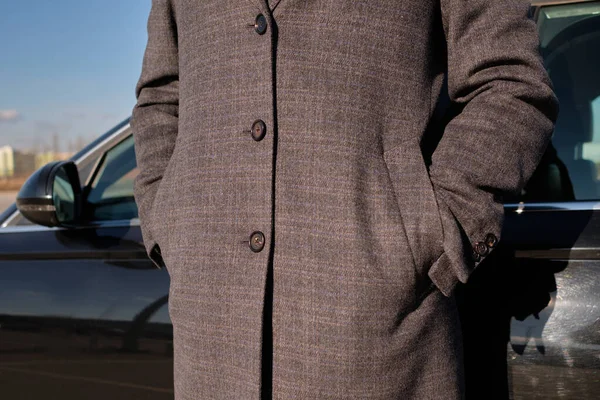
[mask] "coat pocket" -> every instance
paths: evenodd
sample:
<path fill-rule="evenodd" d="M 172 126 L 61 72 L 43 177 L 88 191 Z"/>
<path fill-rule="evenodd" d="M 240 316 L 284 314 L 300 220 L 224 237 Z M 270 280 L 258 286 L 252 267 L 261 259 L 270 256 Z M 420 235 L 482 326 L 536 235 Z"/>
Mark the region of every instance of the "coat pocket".
<path fill-rule="evenodd" d="M 172 203 L 173 198 L 176 194 L 173 189 L 172 176 L 174 168 L 174 164 L 176 164 L 176 155 L 174 151 L 163 174 L 162 178 L 158 183 L 158 188 L 154 197 L 150 213 L 152 234 L 154 238 L 155 242 L 157 242 L 162 251 L 166 250 L 166 243 L 164 243 L 163 234 L 169 221 L 170 206 Z"/>
<path fill-rule="evenodd" d="M 426 278 L 430 267 L 443 254 L 443 233 L 439 209 L 434 189 L 430 179 L 428 169 L 423 157 L 418 140 L 414 138 L 406 141 L 384 152 L 384 159 L 392 184 L 397 204 L 408 239 L 409 246 L 413 254 L 417 277 L 422 282 Z"/>

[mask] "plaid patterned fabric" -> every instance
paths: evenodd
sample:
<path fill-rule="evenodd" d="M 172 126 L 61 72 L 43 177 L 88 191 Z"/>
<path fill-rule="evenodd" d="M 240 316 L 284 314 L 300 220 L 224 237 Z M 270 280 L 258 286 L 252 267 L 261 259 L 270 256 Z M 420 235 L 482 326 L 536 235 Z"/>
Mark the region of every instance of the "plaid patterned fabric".
<path fill-rule="evenodd" d="M 169 309 L 174 328 L 176 399 L 435 399 L 453 399 L 462 397 L 461 352 L 453 290 L 484 258 L 500 235 L 503 221 L 502 194 L 520 190 L 532 174 L 550 138 L 558 106 L 539 55 L 535 24 L 527 18 L 528 5 L 519 0 L 378 0 L 360 1 L 338 0 L 154 0 L 148 23 L 149 36 L 132 119 L 139 173 L 134 187 L 146 249 L 156 261 L 158 248 L 171 277 Z M 447 68 L 449 96 L 458 110 L 445 127 L 432 118 Z M 267 127 L 262 138 L 251 130 L 258 119 Z"/>

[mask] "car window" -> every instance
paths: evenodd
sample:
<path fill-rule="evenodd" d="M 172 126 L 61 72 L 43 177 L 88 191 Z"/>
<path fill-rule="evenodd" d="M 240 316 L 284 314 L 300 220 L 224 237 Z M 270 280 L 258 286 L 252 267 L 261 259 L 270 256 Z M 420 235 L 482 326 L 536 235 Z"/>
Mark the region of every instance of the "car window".
<path fill-rule="evenodd" d="M 594 200 L 600 197 L 600 72 L 600 2 L 542 7 L 537 20 L 540 36 L 540 50 L 560 103 L 560 110 L 551 144 L 531 179 L 517 200 L 527 202 L 569 201 L 578 200 Z"/>
<path fill-rule="evenodd" d="M 135 156 L 133 136 L 131 135 L 106 152 L 93 176 L 90 184 L 87 189 L 87 194 L 84 207 L 86 219 L 96 221 L 119 220 L 137 218 L 138 212 L 133 193 L 133 181 L 138 172 Z"/>

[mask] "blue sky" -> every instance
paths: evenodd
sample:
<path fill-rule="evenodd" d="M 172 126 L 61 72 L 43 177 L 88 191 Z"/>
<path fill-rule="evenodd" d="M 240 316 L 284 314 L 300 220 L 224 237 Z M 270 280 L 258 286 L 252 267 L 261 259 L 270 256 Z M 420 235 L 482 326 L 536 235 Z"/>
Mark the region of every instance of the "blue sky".
<path fill-rule="evenodd" d="M 135 85 L 139 76 L 147 38 L 146 25 L 152 0 L 0 0 L 0 146 L 8 144 L 20 149 L 51 148 L 53 134 L 60 134 L 62 150 L 68 150 L 68 142 L 80 136 L 86 143 L 128 116 L 135 102 Z"/>

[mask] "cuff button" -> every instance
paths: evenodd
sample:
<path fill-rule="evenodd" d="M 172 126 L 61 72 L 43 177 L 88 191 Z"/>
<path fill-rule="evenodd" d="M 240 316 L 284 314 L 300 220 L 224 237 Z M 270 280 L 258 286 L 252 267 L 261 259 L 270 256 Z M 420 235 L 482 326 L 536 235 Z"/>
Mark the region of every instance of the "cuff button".
<path fill-rule="evenodd" d="M 492 248 L 496 246 L 498 242 L 496 235 L 489 233 L 486 237 L 485 242 L 489 248 Z"/>
<path fill-rule="evenodd" d="M 487 245 L 483 242 L 477 242 L 474 247 L 474 251 L 480 256 L 486 256 L 489 250 Z"/>

